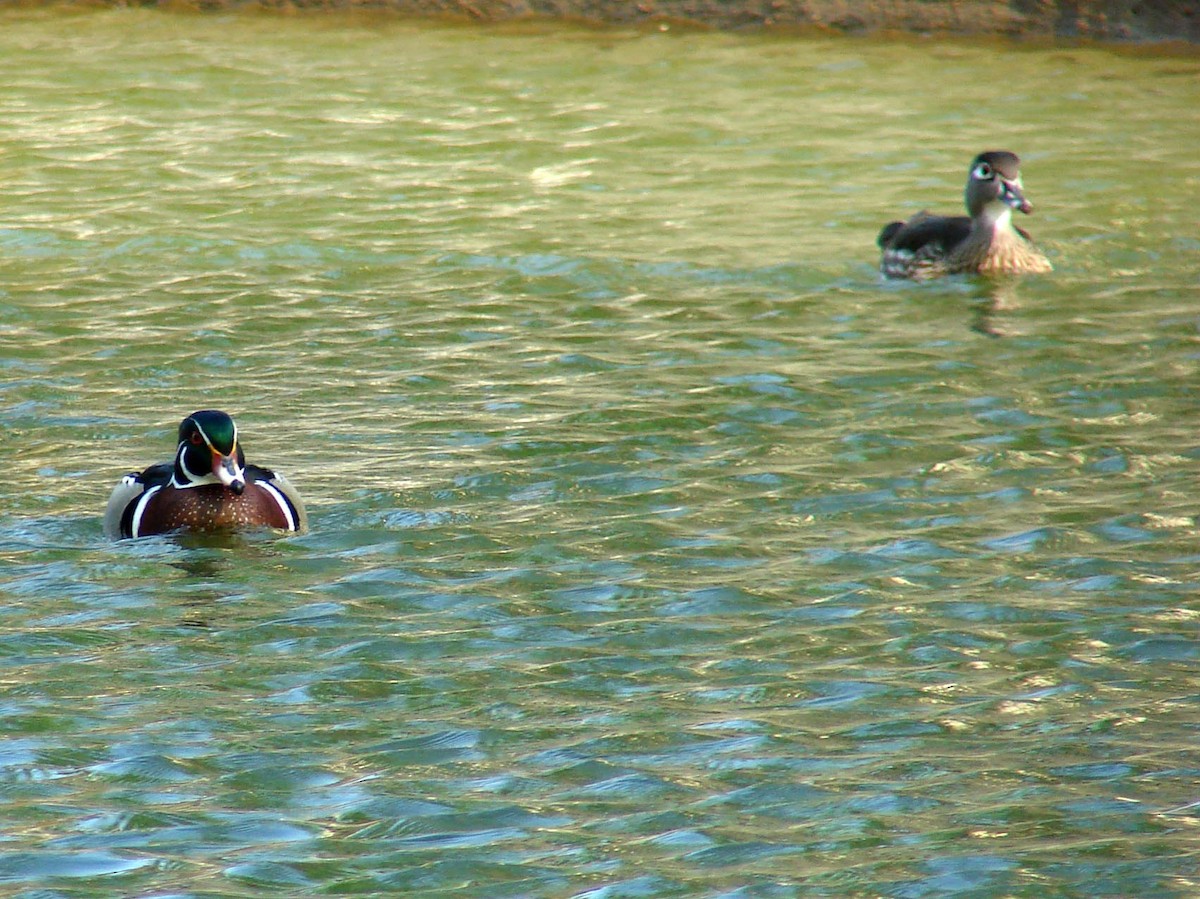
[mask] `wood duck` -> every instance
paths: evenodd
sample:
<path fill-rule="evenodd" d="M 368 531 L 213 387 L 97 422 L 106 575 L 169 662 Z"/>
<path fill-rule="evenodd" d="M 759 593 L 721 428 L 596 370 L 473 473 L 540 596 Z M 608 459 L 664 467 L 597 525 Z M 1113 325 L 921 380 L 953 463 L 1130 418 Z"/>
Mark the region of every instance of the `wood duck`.
<path fill-rule="evenodd" d="M 185 529 L 204 532 L 263 527 L 296 532 L 305 528 L 307 519 L 302 500 L 283 475 L 246 463 L 234 420 L 226 413 L 214 410 L 192 412 L 179 426 L 178 445 L 174 461 L 153 465 L 141 472 L 125 475 L 113 490 L 104 515 L 104 533 L 114 539 L 144 536 Z"/>
<path fill-rule="evenodd" d="M 1029 214 L 1033 208 L 1024 195 L 1020 177 L 1018 156 L 1005 150 L 980 153 L 971 164 L 965 194 L 969 216 L 938 216 L 922 210 L 906 222 L 895 221 L 883 228 L 876 240 L 882 251 L 881 270 L 886 277 L 924 279 L 946 274 L 967 273 L 994 275 L 1049 272 L 1052 268 L 1050 262 L 1035 246 L 1027 233 L 1012 223 L 1013 209 Z"/>

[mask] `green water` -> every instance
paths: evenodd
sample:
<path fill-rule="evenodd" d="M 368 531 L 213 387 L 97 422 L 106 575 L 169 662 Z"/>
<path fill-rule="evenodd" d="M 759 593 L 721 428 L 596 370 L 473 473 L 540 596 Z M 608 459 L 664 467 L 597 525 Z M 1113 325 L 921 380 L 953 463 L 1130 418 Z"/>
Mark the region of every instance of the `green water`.
<path fill-rule="evenodd" d="M 1200 59 L 1093 49 L 526 28 L 494 31 L 372 19 L 5 10 L 0 19 L 0 784 L 0 891 L 15 896 L 177 895 L 686 896 L 1196 896 L 1200 869 L 1198 435 Z M 306 498 L 313 528 L 303 536 L 105 542 L 99 513 L 121 473 L 169 457 L 178 420 L 200 406 L 234 413 L 250 460 L 284 470 Z M 1001 290 L 963 279 L 923 285 L 881 283 L 873 239 L 883 222 L 924 207 L 956 212 L 969 158 L 990 147 L 1020 152 L 1034 215 L 1024 220 L 1057 269 Z"/>

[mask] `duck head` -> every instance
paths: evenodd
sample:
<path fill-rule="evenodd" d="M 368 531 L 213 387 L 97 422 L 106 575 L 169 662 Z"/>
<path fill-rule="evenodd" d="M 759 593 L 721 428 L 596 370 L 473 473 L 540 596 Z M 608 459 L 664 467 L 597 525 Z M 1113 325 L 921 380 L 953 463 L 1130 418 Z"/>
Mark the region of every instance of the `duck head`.
<path fill-rule="evenodd" d="M 1024 194 L 1019 171 L 1019 159 L 1017 155 L 1007 151 L 990 151 L 979 154 L 972 163 L 966 188 L 966 204 L 972 219 L 1009 220 L 1013 209 L 1029 215 L 1032 211 L 1032 206 Z"/>
<path fill-rule="evenodd" d="M 174 466 L 173 485 L 180 488 L 219 483 L 237 494 L 241 494 L 246 487 L 244 454 L 238 442 L 236 424 L 228 414 L 217 410 L 202 410 L 193 413 L 183 420 L 179 427 L 177 451 Z"/>

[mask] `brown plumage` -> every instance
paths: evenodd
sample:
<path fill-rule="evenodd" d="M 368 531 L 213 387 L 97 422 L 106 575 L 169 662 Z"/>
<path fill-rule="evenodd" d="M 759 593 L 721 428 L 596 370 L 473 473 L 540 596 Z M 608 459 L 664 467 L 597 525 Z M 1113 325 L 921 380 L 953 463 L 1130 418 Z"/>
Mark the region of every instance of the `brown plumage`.
<path fill-rule="evenodd" d="M 1019 171 L 1019 158 L 1009 151 L 991 151 L 979 154 L 971 164 L 965 194 L 969 216 L 938 216 L 923 210 L 906 221 L 893 221 L 883 228 L 876 240 L 882 251 L 881 270 L 887 277 L 923 279 L 945 274 L 970 273 L 994 275 L 1049 272 L 1052 268 L 1048 259 L 1036 248 L 1028 234 L 1011 223 L 1013 209 L 1028 214 L 1033 209 L 1024 194 Z"/>
<path fill-rule="evenodd" d="M 147 533 L 150 526 L 157 533 L 183 529 L 198 531 L 238 530 L 250 527 L 266 527 L 292 531 L 296 527 L 288 519 L 276 495 L 253 481 L 247 483 L 240 494 L 221 484 L 202 485 L 183 489 L 176 489 L 168 484 L 151 496 L 141 513 L 142 532 Z"/>
<path fill-rule="evenodd" d="M 226 413 L 215 410 L 201 410 L 185 418 L 179 428 L 178 445 L 174 461 L 150 466 L 142 472 L 126 475 L 114 488 L 105 513 L 104 532 L 115 539 L 165 533 L 178 530 L 217 531 L 261 527 L 292 531 L 303 530 L 307 522 L 303 503 L 286 478 L 267 469 L 246 463 L 234 422 Z"/>

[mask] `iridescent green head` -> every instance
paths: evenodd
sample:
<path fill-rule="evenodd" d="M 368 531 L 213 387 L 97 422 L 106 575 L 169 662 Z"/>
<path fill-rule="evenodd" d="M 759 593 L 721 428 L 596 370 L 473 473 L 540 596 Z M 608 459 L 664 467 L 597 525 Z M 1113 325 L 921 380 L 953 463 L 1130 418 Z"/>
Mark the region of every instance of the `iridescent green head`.
<path fill-rule="evenodd" d="M 175 486 L 184 487 L 220 483 L 239 494 L 245 489 L 244 455 L 238 443 L 236 424 L 228 414 L 217 410 L 202 410 L 193 413 L 182 421 L 179 428 L 174 478 Z"/>

